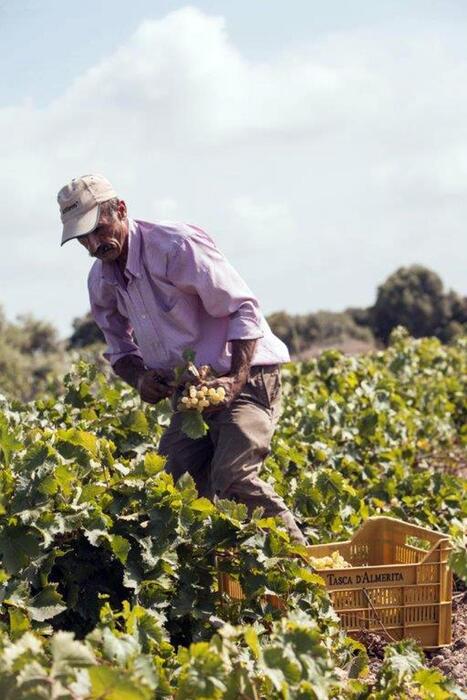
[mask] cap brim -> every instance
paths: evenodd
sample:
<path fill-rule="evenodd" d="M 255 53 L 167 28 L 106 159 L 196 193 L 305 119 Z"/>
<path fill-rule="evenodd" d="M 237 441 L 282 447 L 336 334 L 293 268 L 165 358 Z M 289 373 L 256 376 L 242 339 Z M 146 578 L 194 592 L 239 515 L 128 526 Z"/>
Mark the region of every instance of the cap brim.
<path fill-rule="evenodd" d="M 61 246 L 66 242 L 72 239 L 91 233 L 97 226 L 99 219 L 100 207 L 98 203 L 94 208 L 80 217 L 74 218 L 64 224 L 63 227 Z"/>

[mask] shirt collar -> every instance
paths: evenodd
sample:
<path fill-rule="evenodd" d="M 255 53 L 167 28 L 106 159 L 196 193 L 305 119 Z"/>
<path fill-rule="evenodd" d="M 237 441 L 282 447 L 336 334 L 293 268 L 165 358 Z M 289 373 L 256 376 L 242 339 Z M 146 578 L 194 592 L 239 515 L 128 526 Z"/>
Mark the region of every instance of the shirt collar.
<path fill-rule="evenodd" d="M 140 278 L 142 276 L 141 271 L 141 260 L 140 256 L 141 244 L 141 234 L 139 226 L 135 220 L 129 218 L 128 249 L 127 260 L 125 270 L 125 274 L 129 273 L 132 276 Z M 116 274 L 116 263 L 112 262 L 102 262 L 102 276 L 105 281 L 113 285 L 118 285 L 118 280 Z"/>

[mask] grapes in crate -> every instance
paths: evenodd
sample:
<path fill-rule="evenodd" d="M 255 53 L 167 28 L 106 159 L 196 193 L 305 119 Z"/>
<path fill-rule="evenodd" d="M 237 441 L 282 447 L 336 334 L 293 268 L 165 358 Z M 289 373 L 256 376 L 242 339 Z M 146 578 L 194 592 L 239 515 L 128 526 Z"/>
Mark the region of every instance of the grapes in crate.
<path fill-rule="evenodd" d="M 318 557 L 309 557 L 309 561 L 312 567 L 317 570 L 330 569 L 336 569 L 349 568 L 352 566 L 342 556 L 339 551 L 335 550 L 330 556 Z"/>

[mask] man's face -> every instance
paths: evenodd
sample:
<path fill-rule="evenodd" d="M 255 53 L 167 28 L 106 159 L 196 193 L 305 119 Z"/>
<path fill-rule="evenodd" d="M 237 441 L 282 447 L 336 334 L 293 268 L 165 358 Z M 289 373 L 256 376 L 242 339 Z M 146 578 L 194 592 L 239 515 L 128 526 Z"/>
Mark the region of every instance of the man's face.
<path fill-rule="evenodd" d="M 101 217 L 97 227 L 90 233 L 84 236 L 78 237 L 79 243 L 85 247 L 91 256 L 106 262 L 111 262 L 116 260 L 126 250 L 128 231 L 128 221 L 126 217 L 126 206 L 124 201 L 120 201 L 118 208 L 112 217 Z"/>

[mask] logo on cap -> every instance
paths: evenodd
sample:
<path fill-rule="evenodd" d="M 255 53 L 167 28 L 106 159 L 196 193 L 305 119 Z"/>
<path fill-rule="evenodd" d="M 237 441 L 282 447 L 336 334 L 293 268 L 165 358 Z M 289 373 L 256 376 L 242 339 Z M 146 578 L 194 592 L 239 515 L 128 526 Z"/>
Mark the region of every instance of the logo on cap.
<path fill-rule="evenodd" d="M 74 209 L 79 206 L 79 204 L 76 200 L 73 204 L 67 206 L 62 209 L 62 214 L 65 214 L 73 209 Z"/>

